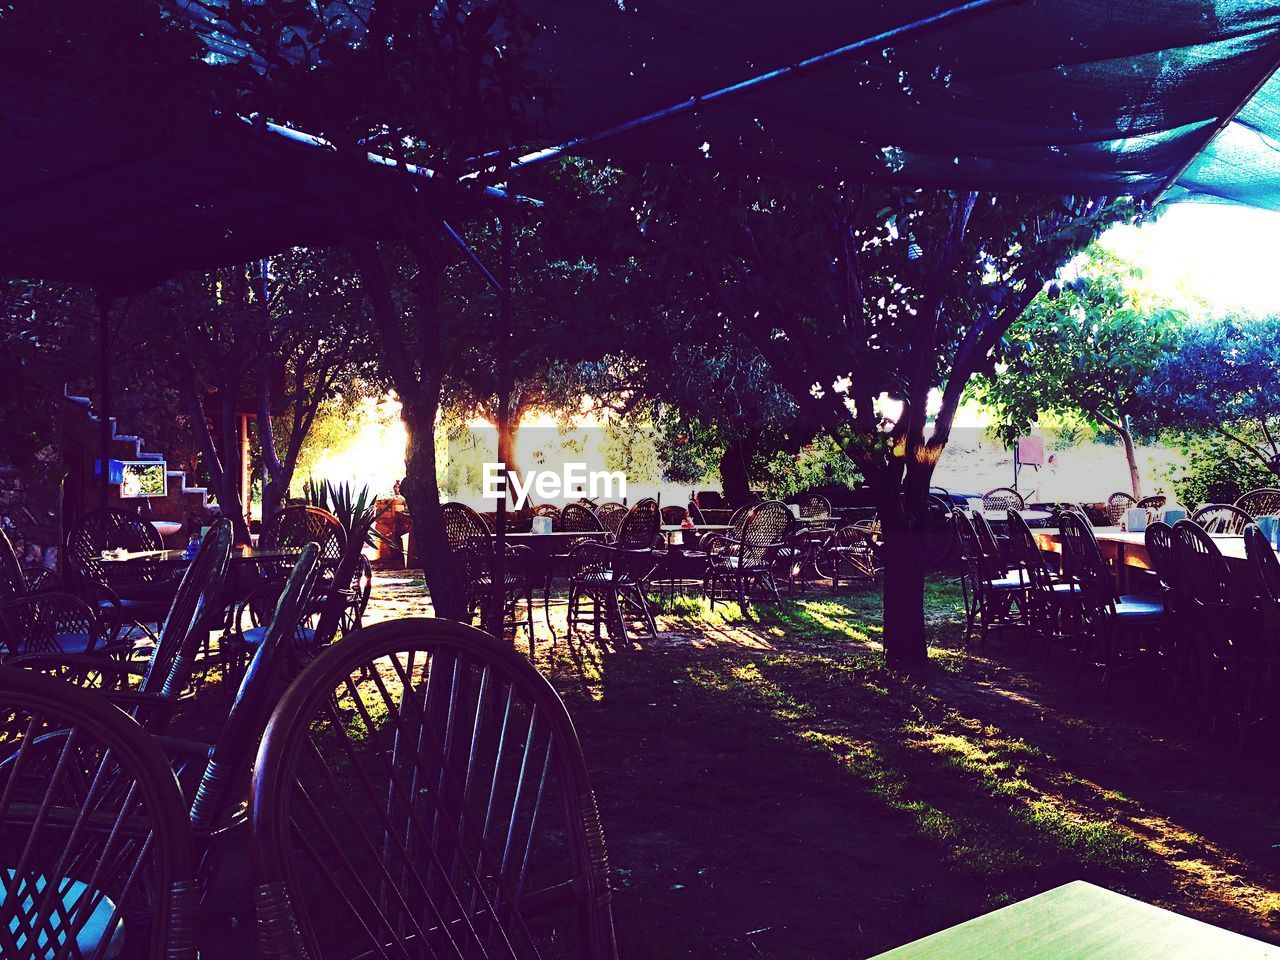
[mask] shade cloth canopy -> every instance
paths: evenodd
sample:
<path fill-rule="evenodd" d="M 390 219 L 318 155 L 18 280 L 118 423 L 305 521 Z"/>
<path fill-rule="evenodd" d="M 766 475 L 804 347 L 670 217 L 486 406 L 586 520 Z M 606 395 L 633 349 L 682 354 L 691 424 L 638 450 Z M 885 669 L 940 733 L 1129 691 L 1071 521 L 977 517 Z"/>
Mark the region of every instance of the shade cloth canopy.
<path fill-rule="evenodd" d="M 1100 193 L 1209 199 L 1280 208 L 1280 81 L 1267 81 L 1280 59 L 1280 4 L 1233 0 L 793 0 L 785 5 L 759 0 L 520 0 L 540 25 L 532 62 L 556 92 L 539 113 L 537 147 L 628 162 L 665 161 L 756 172 L 1029 193 Z M 111 292 L 140 288 L 182 270 L 246 261 L 295 244 L 323 244 L 341 238 L 331 205 L 333 183 L 365 175 L 305 138 L 272 136 L 229 117 L 147 148 L 111 122 L 94 92 L 54 93 L 0 77 L 0 273 L 95 283 Z M 204 0 L 190 10 L 215 11 L 220 0 Z M 343 0 L 346 9 L 377 0 Z"/>
<path fill-rule="evenodd" d="M 524 0 L 544 27 L 537 51 L 539 69 L 556 79 L 560 100 L 544 115 L 544 145 L 587 136 L 573 151 L 624 160 L 655 159 L 764 172 L 1022 192 L 1158 193 L 1179 174 L 1280 63 L 1280 6 L 1273 3 L 1200 0 L 1030 0 L 977 5 L 935 0 L 793 0 L 785 5 L 757 0 L 630 0 L 624 12 L 614 0 Z M 1264 132 L 1280 125 L 1273 83 L 1249 104 L 1221 141 L 1188 171 L 1182 195 L 1228 193 L 1228 185 L 1259 178 L 1240 166 L 1265 161 L 1263 180 L 1280 171 Z M 902 38 L 890 37 L 693 106 L 688 101 L 873 37 L 924 23 Z M 597 139 L 591 135 L 680 103 L 683 111 Z"/>

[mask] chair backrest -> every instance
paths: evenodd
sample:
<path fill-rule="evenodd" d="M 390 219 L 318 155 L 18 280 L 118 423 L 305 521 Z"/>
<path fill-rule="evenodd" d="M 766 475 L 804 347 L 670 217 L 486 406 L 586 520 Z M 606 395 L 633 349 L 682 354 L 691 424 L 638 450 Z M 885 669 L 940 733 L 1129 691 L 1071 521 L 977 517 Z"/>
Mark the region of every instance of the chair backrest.
<path fill-rule="evenodd" d="M 1235 506 L 1255 518 L 1259 516 L 1280 514 L 1280 489 L 1274 488 L 1260 488 L 1246 492 L 1236 500 Z"/>
<path fill-rule="evenodd" d="M 478 513 L 462 503 L 450 502 L 441 507 L 446 537 L 454 562 L 459 564 L 463 584 L 469 584 L 490 578 L 492 573 L 494 554 L 494 545 L 489 526 Z"/>
<path fill-rule="evenodd" d="M 987 492 L 983 496 L 983 510 L 994 511 L 1007 510 L 1011 509 L 1020 510 L 1025 508 L 1024 498 L 1015 490 L 1011 488 L 997 488 Z"/>
<path fill-rule="evenodd" d="M 557 956 L 616 958 L 604 841 L 580 743 L 561 698 L 533 666 L 510 647 L 468 626 L 444 620 L 404 619 L 372 625 L 330 648 L 308 666 L 285 693 L 269 722 L 256 760 L 251 795 L 251 841 L 262 955 L 334 960 L 370 955 L 405 960 L 429 957 L 534 958 L 554 936 Z M 555 924 L 552 910 L 577 922 Z"/>
<path fill-rule="evenodd" d="M 214 523 L 204 538 L 196 555 L 187 568 L 178 587 L 141 683 L 142 691 L 168 697 L 179 697 L 190 680 L 202 633 L 211 628 L 212 616 L 221 610 L 221 602 L 228 569 L 233 534 L 231 522 L 224 518 Z"/>
<path fill-rule="evenodd" d="M 1268 539 L 1256 524 L 1251 524 L 1245 527 L 1244 534 L 1246 553 L 1259 597 L 1274 604 L 1280 604 L 1280 560 Z"/>
<path fill-rule="evenodd" d="M 272 708 L 277 700 L 286 660 L 297 629 L 305 616 L 318 571 L 319 546 L 310 542 L 304 548 L 292 570 L 277 601 L 265 634 L 245 672 L 221 732 L 212 748 L 190 811 L 192 827 L 200 834 L 206 834 L 218 825 L 233 788 L 242 782 L 252 752 L 258 743 Z"/>
<path fill-rule="evenodd" d="M 1148 524 L 1144 536 L 1145 544 L 1155 572 L 1163 584 L 1171 590 L 1181 590 L 1183 586 L 1183 574 L 1178 561 L 1176 539 L 1173 528 L 1162 521 L 1155 521 Z"/>
<path fill-rule="evenodd" d="M 1025 519 L 1015 510 L 1009 510 L 1008 517 L 1010 544 L 1020 565 L 1027 575 L 1028 581 L 1039 589 L 1052 590 L 1052 579 L 1035 536 Z"/>
<path fill-rule="evenodd" d="M 628 510 L 623 504 L 616 502 L 606 502 L 596 509 L 596 515 L 603 529 L 616 538 L 628 514 Z"/>
<path fill-rule="evenodd" d="M 979 546 L 983 555 L 989 576 L 998 577 L 1004 575 L 1002 553 L 998 541 L 990 524 L 984 514 L 975 510 L 972 515 L 972 522 Z"/>
<path fill-rule="evenodd" d="M 192 835 L 174 774 L 158 744 L 131 719 L 100 696 L 26 669 L 0 669 L 0 953 L 8 960 L 109 960 L 127 949 L 130 957 L 195 960 L 198 900 Z"/>
<path fill-rule="evenodd" d="M 1064 566 L 1068 568 L 1072 577 L 1080 584 L 1084 597 L 1095 605 L 1108 603 L 1115 598 L 1115 582 L 1100 550 L 1091 524 L 1081 515 L 1071 512 L 1064 512 L 1057 517 L 1064 557 Z"/>
<path fill-rule="evenodd" d="M 745 523 L 751 508 L 744 506 L 736 508 L 729 518 L 729 525 L 730 527 L 729 536 L 734 539 L 741 539 L 743 527 Z"/>
<path fill-rule="evenodd" d="M 984 554 L 972 522 L 967 514 L 960 508 L 956 507 L 951 511 L 950 518 L 957 538 L 961 560 L 976 573 L 980 572 L 983 565 Z"/>
<path fill-rule="evenodd" d="M 1119 491 L 1111 494 L 1106 501 L 1106 512 L 1108 520 L 1111 525 L 1118 525 L 1128 509 L 1135 506 L 1137 502 L 1133 496 L 1127 493 Z"/>
<path fill-rule="evenodd" d="M 565 506 L 561 513 L 560 522 L 560 529 L 567 532 L 596 532 L 604 529 L 600 522 L 592 510 L 580 503 L 573 503 Z"/>
<path fill-rule="evenodd" d="M 1189 519 L 1180 520 L 1173 526 L 1177 558 L 1186 593 L 1201 604 L 1214 607 L 1228 604 L 1232 598 L 1233 580 L 1228 566 L 1216 542 L 1200 525 Z"/>
<path fill-rule="evenodd" d="M 700 526 L 705 525 L 707 521 L 698 503 L 691 500 L 687 506 L 688 513 L 693 523 Z"/>
<path fill-rule="evenodd" d="M 662 520 L 656 499 L 646 498 L 637 502 L 625 516 L 615 537 L 615 544 L 625 549 L 645 549 L 653 547 L 655 539 L 659 534 Z"/>
<path fill-rule="evenodd" d="M 107 572 L 101 558 L 102 551 L 122 548 L 132 552 L 163 550 L 163 542 L 155 528 L 136 514 L 121 509 L 106 509 L 87 514 L 67 535 L 66 556 L 73 573 L 82 578 L 105 581 Z M 144 564 L 130 564 L 130 579 L 150 579 L 157 570 Z"/>
<path fill-rule="evenodd" d="M 1241 508 L 1226 504 L 1208 504 L 1200 506 L 1189 518 L 1210 534 L 1231 535 L 1241 536 L 1246 525 L 1252 522 L 1253 517 Z"/>
<path fill-rule="evenodd" d="M 1158 511 L 1166 505 L 1168 499 L 1166 495 L 1162 494 L 1148 496 L 1143 498 L 1137 502 L 1136 506 L 1147 510 L 1151 512 Z"/>
<path fill-rule="evenodd" d="M 832 509 L 830 501 L 824 496 L 814 493 L 805 493 L 796 498 L 801 517 L 808 518 L 827 519 L 832 516 Z"/>
<path fill-rule="evenodd" d="M 340 629 L 348 629 L 357 625 L 372 584 L 363 578 L 371 572 L 364 561 L 363 552 L 366 535 L 377 519 L 376 511 L 370 509 L 363 516 L 355 517 L 347 545 L 335 575 L 335 582 L 345 587 L 332 590 L 325 596 L 315 628 L 314 647 L 319 648 L 334 642 Z"/>
<path fill-rule="evenodd" d="M 685 507 L 681 507 L 677 505 L 671 505 L 661 508 L 662 525 L 677 525 L 682 524 L 685 518 L 689 513 Z"/>
<path fill-rule="evenodd" d="M 295 505 L 283 508 L 265 521 L 259 535 L 259 546 L 271 549 L 301 549 L 305 544 L 315 542 L 319 548 L 319 565 L 325 580 L 332 582 L 347 541 L 347 534 L 338 518 L 330 512 L 315 506 Z"/>
<path fill-rule="evenodd" d="M 742 522 L 741 532 L 738 538 L 740 545 L 740 563 L 747 567 L 763 563 L 770 555 L 774 547 L 783 542 L 795 519 L 786 504 L 776 500 L 768 500 L 748 508 Z"/>

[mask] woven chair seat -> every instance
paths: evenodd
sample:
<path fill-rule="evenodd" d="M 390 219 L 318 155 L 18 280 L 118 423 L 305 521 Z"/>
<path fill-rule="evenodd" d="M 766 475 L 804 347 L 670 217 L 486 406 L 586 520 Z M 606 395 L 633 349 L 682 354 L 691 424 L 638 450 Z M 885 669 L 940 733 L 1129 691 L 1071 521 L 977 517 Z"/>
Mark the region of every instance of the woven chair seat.
<path fill-rule="evenodd" d="M 66 942 L 68 932 L 73 932 L 76 945 L 75 955 L 89 957 L 101 956 L 105 960 L 113 960 L 122 952 L 125 941 L 125 930 L 122 916 L 117 918 L 110 932 L 110 938 L 102 954 L 98 953 L 116 908 L 115 903 L 104 895 L 91 892 L 88 886 L 80 881 L 63 878 L 58 881 L 58 891 L 66 912 L 50 914 L 53 930 L 40 928 L 34 950 L 28 942 L 29 931 L 23 929 L 17 916 L 9 922 L 10 934 L 16 937 L 15 946 L 29 957 L 48 957 L 61 956 L 57 949 Z M 42 898 L 49 881 L 43 874 L 25 880 L 21 887 L 25 911 L 31 911 L 38 898 Z M 84 910 L 81 904 L 96 899 L 97 903 L 72 931 L 61 928 L 60 922 Z M 17 887 L 15 870 L 9 869 L 7 886 Z M 6 885 L 0 885 L 0 907 L 8 896 Z M 49 943 L 51 931 L 57 937 L 57 943 Z"/>

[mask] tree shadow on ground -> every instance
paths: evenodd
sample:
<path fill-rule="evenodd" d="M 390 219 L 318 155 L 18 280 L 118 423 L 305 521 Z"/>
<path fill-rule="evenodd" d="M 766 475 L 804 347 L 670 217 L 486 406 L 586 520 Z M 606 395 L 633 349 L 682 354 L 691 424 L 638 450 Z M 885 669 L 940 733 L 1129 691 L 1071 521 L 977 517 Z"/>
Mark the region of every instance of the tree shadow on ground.
<path fill-rule="evenodd" d="M 942 650 L 941 664 L 923 679 L 907 680 L 886 672 L 878 652 L 878 595 L 869 591 L 841 599 L 817 595 L 760 611 L 752 623 L 711 620 L 702 635 L 728 639 L 699 646 L 658 640 L 640 651 L 593 652 L 590 675 L 579 674 L 564 651 L 559 682 L 582 733 L 605 821 L 619 888 L 615 909 L 625 957 L 864 957 L 1068 880 L 1084 878 L 1257 936 L 1266 929 L 1278 899 L 1270 871 L 1246 862 L 1214 833 L 1211 813 L 1193 829 L 1161 804 L 1192 748 L 1125 731 L 1126 714 L 1073 721 L 1038 708 L 1033 679 L 1021 694 L 1006 690 L 993 659 Z M 1142 766 L 1169 765 L 1139 800 L 1114 783 L 1142 785 L 1145 774 L 1124 766 L 1127 744 L 1142 743 Z M 667 632 L 696 631 L 706 612 L 687 605 L 665 617 Z M 935 639 L 956 633 L 945 607 L 949 587 L 933 586 Z M 1213 794 L 1192 792 L 1176 809 L 1220 806 Z M 1095 692 L 1076 690 L 1074 701 L 1101 703 Z"/>

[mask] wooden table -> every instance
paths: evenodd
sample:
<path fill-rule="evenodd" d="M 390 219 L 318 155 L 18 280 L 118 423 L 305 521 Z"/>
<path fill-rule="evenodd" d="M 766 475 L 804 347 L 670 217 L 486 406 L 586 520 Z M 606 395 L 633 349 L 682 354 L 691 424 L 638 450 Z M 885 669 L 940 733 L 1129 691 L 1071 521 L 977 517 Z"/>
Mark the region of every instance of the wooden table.
<path fill-rule="evenodd" d="M 1121 592 L 1127 592 L 1131 570 L 1153 571 L 1154 567 L 1146 547 L 1144 533 L 1125 531 L 1118 527 L 1094 527 L 1094 533 L 1104 559 L 1113 565 Z M 1223 535 L 1211 535 L 1229 565 L 1242 575 L 1247 575 L 1247 559 L 1243 536 Z M 1058 532 L 1054 530 L 1037 530 L 1033 533 L 1042 551 L 1061 553 L 1061 545 Z"/>
<path fill-rule="evenodd" d="M 871 960 L 1280 960 L 1280 948 L 1195 920 L 1078 880 L 882 954 Z"/>

